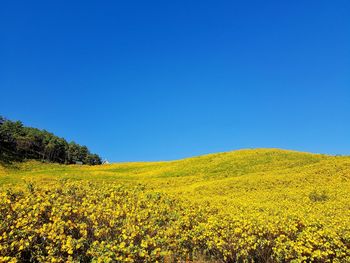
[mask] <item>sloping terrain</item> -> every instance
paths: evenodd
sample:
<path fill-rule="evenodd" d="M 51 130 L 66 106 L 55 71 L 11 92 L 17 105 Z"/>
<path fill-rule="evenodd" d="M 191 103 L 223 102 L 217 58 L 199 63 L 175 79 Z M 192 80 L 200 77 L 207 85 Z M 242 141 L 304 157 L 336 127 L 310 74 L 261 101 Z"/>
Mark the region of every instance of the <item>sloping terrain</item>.
<path fill-rule="evenodd" d="M 42 163 L 31 161 L 0 168 L 0 189 L 35 193 L 35 188 L 40 193 L 63 192 L 67 202 L 74 206 L 78 199 L 70 200 L 70 195 L 74 196 L 77 191 L 85 192 L 100 213 L 113 220 L 113 215 L 103 209 L 110 203 L 103 204 L 119 193 L 119 185 L 128 189 L 138 188 L 136 200 L 148 199 L 144 202 L 157 202 L 153 195 L 163 195 L 175 201 L 165 201 L 159 204 L 160 208 L 164 206 L 167 212 L 157 211 L 157 206 L 150 208 L 147 218 L 154 220 L 163 213 L 170 214 L 175 217 L 165 219 L 169 222 L 169 233 L 157 236 L 166 243 L 156 248 L 166 254 L 154 256 L 154 250 L 138 252 L 133 261 L 163 259 L 166 255 L 176 261 L 176 257 L 217 261 L 232 262 L 248 259 L 258 262 L 280 262 L 311 260 L 322 262 L 331 261 L 346 262 L 350 261 L 350 157 L 321 155 L 276 149 L 250 149 L 214 154 L 167 162 L 148 162 L 124 163 L 96 166 L 62 165 Z M 132 198 L 122 205 L 130 207 L 130 219 L 135 215 L 132 209 L 137 209 L 142 215 L 143 209 L 136 203 L 130 203 Z M 88 260 L 102 253 L 99 247 L 97 255 L 90 253 L 91 245 L 86 245 Z M 98 197 L 102 198 L 101 205 L 92 200 Z M 118 240 L 118 245 L 134 244 Z M 121 197 L 126 193 L 130 195 L 129 190 L 122 190 Z M 170 243 L 176 244 L 177 248 L 165 246 Z M 129 223 L 121 221 L 124 227 L 130 227 Z M 100 222 L 101 229 L 110 229 Z M 49 199 L 44 193 L 40 200 Z M 73 186 L 73 190 L 54 190 L 69 188 Z M 174 212 L 169 204 L 174 202 Z M 92 240 L 101 241 L 96 235 Z M 94 192 L 93 198 L 88 192 Z M 86 209 L 80 212 L 86 214 Z M 104 197 L 104 193 L 111 193 Z"/>
<path fill-rule="evenodd" d="M 326 160 L 345 159 L 340 157 L 335 157 L 275 149 L 258 149 L 254 150 L 243 150 L 207 155 L 174 161 L 164 162 L 144 162 L 120 163 L 107 165 L 97 166 L 62 165 L 36 162 L 35 161 L 16 164 L 5 168 L 0 166 L 2 170 L 6 170 L 9 175 L 32 175 L 49 173 L 54 176 L 65 176 L 92 175 L 96 174 L 105 175 L 113 175 L 116 180 L 123 176 L 132 177 L 137 176 L 138 179 L 145 178 L 161 178 L 184 177 L 194 176 L 199 179 L 203 178 L 208 179 L 212 178 L 217 179 L 246 175 L 258 172 L 273 172 L 285 170 L 300 169 L 309 165 L 316 164 Z"/>

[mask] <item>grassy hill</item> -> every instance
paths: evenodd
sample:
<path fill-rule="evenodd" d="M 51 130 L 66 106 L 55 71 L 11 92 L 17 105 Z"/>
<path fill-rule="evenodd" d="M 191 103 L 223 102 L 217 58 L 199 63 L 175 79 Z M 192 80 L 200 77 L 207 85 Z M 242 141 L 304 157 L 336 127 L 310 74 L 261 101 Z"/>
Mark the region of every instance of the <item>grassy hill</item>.
<path fill-rule="evenodd" d="M 185 220 L 187 211 L 195 224 L 182 229 L 187 240 L 182 240 L 183 236 L 178 236 L 168 240 L 177 244 L 181 251 L 175 252 L 175 248 L 160 249 L 166 254 L 158 257 L 171 259 L 176 261 L 176 257 L 184 259 L 188 257 L 194 260 L 208 260 L 231 262 L 248 259 L 258 262 L 293 261 L 313 260 L 319 262 L 332 261 L 346 262 L 350 260 L 350 157 L 331 156 L 276 149 L 249 149 L 208 155 L 167 162 L 145 162 L 123 163 L 95 166 L 48 164 L 33 161 L 0 168 L 0 188 L 4 191 L 11 188 L 15 191 L 29 191 L 24 189 L 45 189 L 49 191 L 68 185 L 97 192 L 97 197 L 120 184 L 130 190 L 136 187 L 141 189 L 136 196 L 148 194 L 160 194 L 176 202 L 174 210 L 180 212 L 176 220 Z M 139 253 L 132 260 L 154 260 L 151 250 Z"/>
<path fill-rule="evenodd" d="M 350 158 L 344 157 L 337 157 L 290 151 L 275 149 L 255 149 L 253 150 L 242 150 L 213 154 L 173 161 L 161 162 L 142 162 L 120 163 L 93 167 L 89 166 L 67 165 L 51 164 L 32 161 L 33 162 L 18 163 L 14 165 L 5 167 L 1 166 L 1 172 L 10 175 L 15 180 L 14 176 L 22 174 L 26 176 L 30 175 L 50 173 L 50 176 L 61 176 L 94 175 L 98 174 L 103 175 L 113 175 L 116 180 L 126 176 L 132 178 L 140 179 L 182 177 L 194 176 L 198 179 L 219 179 L 244 175 L 260 172 L 274 172 L 284 170 L 289 170 L 307 168 L 311 165 L 319 164 L 323 161 L 330 161 L 347 160 Z M 39 179 L 37 177 L 32 179 Z"/>

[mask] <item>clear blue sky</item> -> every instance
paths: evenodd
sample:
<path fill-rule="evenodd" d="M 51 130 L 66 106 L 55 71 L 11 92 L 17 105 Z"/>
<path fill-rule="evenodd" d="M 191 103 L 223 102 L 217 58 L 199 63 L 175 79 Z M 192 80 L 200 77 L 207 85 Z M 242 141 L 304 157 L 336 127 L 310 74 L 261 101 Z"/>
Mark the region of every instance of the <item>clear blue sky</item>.
<path fill-rule="evenodd" d="M 166 160 L 240 148 L 273 147 L 334 154 L 350 154 L 350 1 L 299 0 L 295 1 L 67 1 L 26 1 L 4 0 L 0 4 L 0 114 L 12 120 L 22 120 L 24 124 L 47 129 L 62 137 L 86 145 L 93 151 L 113 161 Z"/>

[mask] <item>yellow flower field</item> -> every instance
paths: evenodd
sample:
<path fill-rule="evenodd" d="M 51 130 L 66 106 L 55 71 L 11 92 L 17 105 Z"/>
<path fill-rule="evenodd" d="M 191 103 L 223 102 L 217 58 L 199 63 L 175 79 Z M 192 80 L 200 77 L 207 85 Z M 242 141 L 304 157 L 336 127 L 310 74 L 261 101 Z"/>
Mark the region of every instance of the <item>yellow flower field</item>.
<path fill-rule="evenodd" d="M 209 155 L 171 162 L 114 164 L 90 167 L 70 165 L 46 164 L 35 162 L 28 162 L 0 168 L 0 262 L 300 262 L 350 262 L 350 158 L 319 155 L 272 149 L 238 151 Z"/>

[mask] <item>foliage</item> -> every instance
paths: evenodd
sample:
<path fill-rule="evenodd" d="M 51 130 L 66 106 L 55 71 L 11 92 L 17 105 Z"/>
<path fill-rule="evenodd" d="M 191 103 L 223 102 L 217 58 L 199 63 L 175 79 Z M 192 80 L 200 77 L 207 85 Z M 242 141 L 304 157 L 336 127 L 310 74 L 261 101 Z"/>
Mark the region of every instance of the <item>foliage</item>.
<path fill-rule="evenodd" d="M 95 154 L 91 154 L 86 146 L 81 146 L 73 142 L 68 143 L 65 139 L 58 137 L 47 131 L 25 126 L 19 121 L 14 122 L 6 119 L 0 116 L 0 161 L 4 162 L 19 161 L 26 159 L 34 159 L 60 163 L 71 164 L 80 161 L 84 163 L 93 165 L 97 164 L 101 164 L 101 160 L 99 156 Z"/>
<path fill-rule="evenodd" d="M 65 182 L 46 189 L 30 187 L 30 191 L 9 191 L 1 193 L 0 210 L 0 261 L 5 262 L 13 260 L 37 262 L 88 262 L 92 261 L 107 262 L 117 261 L 122 262 L 153 262 L 167 259 L 176 261 L 189 259 L 193 261 L 199 254 L 208 259 L 226 262 L 246 261 L 248 262 L 295 261 L 311 260 L 322 262 L 333 261 L 344 262 L 350 259 L 349 249 L 350 243 L 349 229 L 344 225 L 328 227 L 317 220 L 310 221 L 299 217 L 260 218 L 259 214 L 223 215 L 206 206 L 187 203 L 160 193 L 145 193 L 143 187 L 128 187 L 120 185 L 88 184 Z"/>
<path fill-rule="evenodd" d="M 309 196 L 310 200 L 314 202 L 319 202 L 326 201 L 330 198 L 329 197 L 326 192 L 325 190 L 324 192 L 324 190 L 320 192 L 320 191 L 315 190 L 313 191 L 309 194 Z"/>
<path fill-rule="evenodd" d="M 316 155 L 286 151 L 260 149 L 210 155 L 171 162 L 114 164 L 101 166 L 74 166 L 28 162 L 0 171 L 0 262 L 22 261 L 45 262 L 225 262 L 350 262 L 350 158 Z"/>

